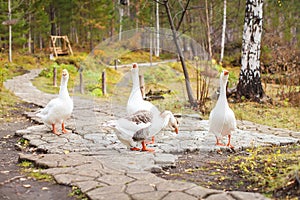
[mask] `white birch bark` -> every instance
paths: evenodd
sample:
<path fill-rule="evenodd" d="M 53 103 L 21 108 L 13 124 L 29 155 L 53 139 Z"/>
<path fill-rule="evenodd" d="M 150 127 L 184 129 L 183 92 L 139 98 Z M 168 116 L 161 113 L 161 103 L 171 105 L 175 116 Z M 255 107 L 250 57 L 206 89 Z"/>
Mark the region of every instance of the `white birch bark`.
<path fill-rule="evenodd" d="M 12 26 L 13 25 L 9 24 L 9 62 L 12 62 Z M 10 22 L 12 18 L 11 17 L 11 2 L 12 1 L 8 0 L 8 10 L 9 20 Z"/>
<path fill-rule="evenodd" d="M 159 29 L 160 28 L 159 23 L 159 4 L 160 3 L 156 2 L 156 41 L 155 56 L 158 57 L 159 57 L 160 51 L 159 53 L 160 44 L 160 40 L 159 42 L 160 38 Z"/>
<path fill-rule="evenodd" d="M 211 59 L 212 57 L 212 53 L 211 42 L 210 29 L 209 14 L 208 9 L 208 5 L 207 0 L 205 0 L 205 4 L 206 10 L 205 8 L 206 14 L 206 21 L 207 31 L 208 47 L 209 55 Z"/>
<path fill-rule="evenodd" d="M 222 31 L 221 46 L 220 62 L 221 63 L 222 63 L 224 55 L 225 41 L 226 24 L 226 17 L 227 13 L 226 15 L 227 9 L 226 0 L 224 0 L 223 16 L 223 24 Z"/>
<path fill-rule="evenodd" d="M 244 26 L 243 35 L 241 65 L 242 63 L 240 74 L 239 81 L 237 89 L 238 96 L 242 97 L 243 96 L 248 99 L 258 100 L 264 96 L 264 93 L 261 85 L 260 72 L 260 62 L 261 44 L 261 40 L 263 20 L 263 0 L 246 0 L 246 6 Z"/>

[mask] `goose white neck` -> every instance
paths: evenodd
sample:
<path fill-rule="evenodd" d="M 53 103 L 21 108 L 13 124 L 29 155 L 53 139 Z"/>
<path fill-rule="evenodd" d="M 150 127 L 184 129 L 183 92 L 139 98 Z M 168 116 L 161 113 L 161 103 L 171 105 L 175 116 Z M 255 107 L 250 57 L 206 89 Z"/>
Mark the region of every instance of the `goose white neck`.
<path fill-rule="evenodd" d="M 133 88 L 134 87 L 139 88 L 140 87 L 139 84 L 139 72 L 138 68 L 133 68 L 131 73 L 132 73 Z"/>
<path fill-rule="evenodd" d="M 154 132 L 155 133 L 159 131 L 163 128 L 167 126 L 172 116 L 173 117 L 174 117 L 172 113 L 169 111 L 165 111 L 161 113 L 158 114 L 160 115 L 156 117 L 154 116 L 152 123 L 153 125 L 149 128 L 151 129 L 150 132 Z"/>
<path fill-rule="evenodd" d="M 223 76 L 221 76 L 220 79 L 220 95 L 218 99 L 218 102 L 216 103 L 221 102 L 227 105 L 228 104 L 226 94 L 226 88 L 228 80 L 226 78 L 225 81 Z"/>
<path fill-rule="evenodd" d="M 67 86 L 68 82 L 68 78 L 62 78 L 60 87 L 59 96 L 63 98 L 69 97 L 68 89 Z"/>
<path fill-rule="evenodd" d="M 129 99 L 130 102 L 139 102 L 143 101 L 142 92 L 141 94 L 139 82 L 138 68 L 133 68 L 131 72 L 132 78 L 132 84 L 133 84 L 131 92 Z"/>

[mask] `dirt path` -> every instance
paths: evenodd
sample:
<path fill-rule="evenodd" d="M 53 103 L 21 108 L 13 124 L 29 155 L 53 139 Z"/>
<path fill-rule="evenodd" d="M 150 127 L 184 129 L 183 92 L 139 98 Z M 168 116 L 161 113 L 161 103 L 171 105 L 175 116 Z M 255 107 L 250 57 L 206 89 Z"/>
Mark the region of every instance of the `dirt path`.
<path fill-rule="evenodd" d="M 15 145 L 20 138 L 21 137 L 14 136 L 15 131 L 21 129 L 34 125 L 29 120 L 22 116 L 25 109 L 32 107 L 32 104 L 22 103 L 17 105 L 13 112 L 9 113 L 7 117 L 0 119 L 0 161 L 0 199 L 3 200 L 7 199 L 20 200 L 28 199 L 29 200 L 37 199 L 42 200 L 56 200 L 60 199 L 69 200 L 73 200 L 77 198 L 68 196 L 71 192 L 71 188 L 66 186 L 56 184 L 53 182 L 37 181 L 32 178 L 21 172 L 21 167 L 18 166 L 18 155 L 21 151 L 16 149 Z"/>

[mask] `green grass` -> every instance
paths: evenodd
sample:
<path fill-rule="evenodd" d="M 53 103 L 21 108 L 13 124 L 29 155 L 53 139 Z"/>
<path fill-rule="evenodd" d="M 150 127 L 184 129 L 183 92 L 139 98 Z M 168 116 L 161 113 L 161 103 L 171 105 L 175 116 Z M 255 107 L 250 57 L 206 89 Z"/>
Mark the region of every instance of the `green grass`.
<path fill-rule="evenodd" d="M 246 190 L 253 191 L 257 190 L 265 194 L 270 197 L 272 197 L 273 193 L 278 190 L 287 186 L 292 183 L 292 180 L 295 180 L 295 172 L 300 171 L 300 164 L 299 160 L 300 152 L 300 145 L 291 145 L 284 148 L 276 147 L 263 147 L 252 149 L 247 149 L 249 156 L 231 156 L 226 164 L 227 166 L 231 166 L 231 170 L 236 171 L 238 176 L 245 180 L 243 182 L 247 183 Z"/>
<path fill-rule="evenodd" d="M 251 102 L 243 102 L 241 103 L 231 103 L 230 106 L 234 112 L 237 119 L 240 120 L 246 120 L 261 124 L 267 125 L 272 127 L 290 129 L 288 130 L 300 131 L 300 116 L 298 107 L 284 106 L 278 105 L 262 104 Z"/>
<path fill-rule="evenodd" d="M 80 190 L 81 189 L 75 186 L 72 186 L 72 192 L 68 194 L 70 195 L 67 196 L 76 197 L 77 199 L 84 200 L 88 200 L 88 197 Z"/>
<path fill-rule="evenodd" d="M 39 168 L 35 168 L 34 163 L 29 161 L 22 161 L 22 162 L 18 164 L 21 168 L 22 173 L 24 173 L 28 176 L 34 178 L 35 180 L 44 181 L 53 182 L 54 180 L 52 176 L 47 174 L 41 173 L 41 170 L 43 170 Z"/>

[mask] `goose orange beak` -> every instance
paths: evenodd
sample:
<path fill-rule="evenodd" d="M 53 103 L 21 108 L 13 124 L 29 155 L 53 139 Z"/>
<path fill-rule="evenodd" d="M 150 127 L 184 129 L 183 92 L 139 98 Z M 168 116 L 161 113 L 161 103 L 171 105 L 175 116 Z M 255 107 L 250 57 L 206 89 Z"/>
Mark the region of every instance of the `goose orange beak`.
<path fill-rule="evenodd" d="M 174 131 L 175 131 L 176 134 L 178 134 L 179 130 L 177 126 Z"/>
<path fill-rule="evenodd" d="M 225 70 L 224 71 L 224 75 L 228 75 L 229 73 L 229 71 Z"/>
<path fill-rule="evenodd" d="M 133 64 L 133 68 L 137 68 L 137 64 Z"/>

